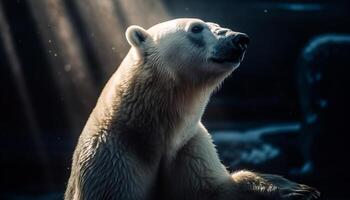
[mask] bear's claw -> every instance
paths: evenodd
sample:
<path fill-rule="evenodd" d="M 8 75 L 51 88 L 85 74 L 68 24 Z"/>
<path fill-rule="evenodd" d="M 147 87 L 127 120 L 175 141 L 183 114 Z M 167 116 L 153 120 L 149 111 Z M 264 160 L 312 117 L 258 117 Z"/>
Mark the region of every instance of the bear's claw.
<path fill-rule="evenodd" d="M 320 196 L 320 192 L 318 191 L 314 188 L 301 184 L 296 184 L 294 187 L 290 188 L 283 188 L 279 189 L 279 192 L 282 198 L 282 199 L 289 200 L 307 200 L 318 199 Z"/>
<path fill-rule="evenodd" d="M 320 192 L 316 190 L 316 189 L 303 184 L 299 184 L 289 180 L 277 175 L 265 174 L 260 174 L 260 177 L 263 178 L 263 182 L 267 183 L 268 186 L 269 184 L 269 188 L 274 188 L 272 191 L 273 195 L 273 199 L 292 200 L 309 200 L 318 199 L 320 196 Z"/>

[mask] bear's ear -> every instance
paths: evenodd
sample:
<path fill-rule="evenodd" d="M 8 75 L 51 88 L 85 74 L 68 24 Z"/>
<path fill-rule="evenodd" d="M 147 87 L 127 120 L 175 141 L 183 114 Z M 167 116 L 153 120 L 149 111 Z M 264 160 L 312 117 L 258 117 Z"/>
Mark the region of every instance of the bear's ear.
<path fill-rule="evenodd" d="M 129 27 L 128 28 L 126 31 L 126 36 L 127 40 L 131 46 L 137 47 L 141 47 L 143 46 L 145 42 L 150 36 L 146 31 L 146 30 L 141 27 L 134 25 L 133 25 Z"/>

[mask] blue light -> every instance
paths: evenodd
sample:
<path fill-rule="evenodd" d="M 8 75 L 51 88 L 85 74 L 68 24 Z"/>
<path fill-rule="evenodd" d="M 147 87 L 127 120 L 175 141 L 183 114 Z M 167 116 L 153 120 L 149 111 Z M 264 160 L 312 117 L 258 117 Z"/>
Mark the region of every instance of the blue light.
<path fill-rule="evenodd" d="M 280 4 L 279 4 L 275 7 L 279 7 L 277 8 L 293 11 L 318 11 L 322 9 L 322 5 L 321 4 L 311 3 L 282 3 Z"/>

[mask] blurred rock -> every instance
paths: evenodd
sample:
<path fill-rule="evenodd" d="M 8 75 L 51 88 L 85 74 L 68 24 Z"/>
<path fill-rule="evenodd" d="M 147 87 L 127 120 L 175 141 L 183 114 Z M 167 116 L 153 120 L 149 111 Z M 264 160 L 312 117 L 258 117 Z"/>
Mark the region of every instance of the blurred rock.
<path fill-rule="evenodd" d="M 246 169 L 250 169 L 267 173 L 277 173 L 288 174 L 288 169 L 294 166 L 298 166 L 298 155 L 300 155 L 300 151 L 297 147 L 297 140 L 300 128 L 298 122 L 293 124 L 281 124 L 271 125 L 264 127 L 257 128 L 242 132 L 228 131 L 219 131 L 213 133 L 213 139 L 217 147 L 221 159 L 231 170 Z"/>

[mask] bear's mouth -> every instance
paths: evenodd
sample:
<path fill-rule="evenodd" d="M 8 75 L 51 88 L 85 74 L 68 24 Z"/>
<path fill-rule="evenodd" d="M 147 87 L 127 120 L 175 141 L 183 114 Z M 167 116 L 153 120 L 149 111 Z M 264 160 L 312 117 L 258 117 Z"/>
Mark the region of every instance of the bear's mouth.
<path fill-rule="evenodd" d="M 239 63 L 243 60 L 244 54 L 245 53 L 240 53 L 242 54 L 236 54 L 229 57 L 224 57 L 214 56 L 209 59 L 211 62 L 219 64 L 234 64 Z"/>
<path fill-rule="evenodd" d="M 208 59 L 211 61 L 211 62 L 219 64 L 235 64 L 240 63 L 243 59 L 244 55 L 246 51 L 245 49 L 240 49 L 238 50 L 218 52 Z"/>
<path fill-rule="evenodd" d="M 235 63 L 240 62 L 240 58 L 225 58 L 215 57 L 211 57 L 210 60 L 212 62 L 220 64 L 229 63 Z"/>

